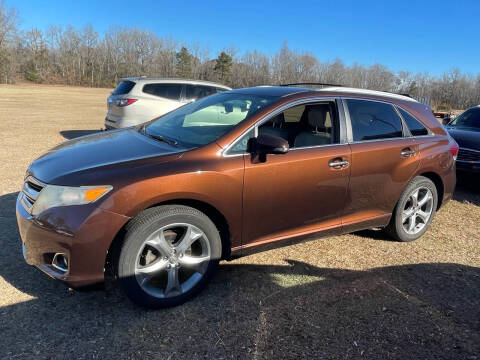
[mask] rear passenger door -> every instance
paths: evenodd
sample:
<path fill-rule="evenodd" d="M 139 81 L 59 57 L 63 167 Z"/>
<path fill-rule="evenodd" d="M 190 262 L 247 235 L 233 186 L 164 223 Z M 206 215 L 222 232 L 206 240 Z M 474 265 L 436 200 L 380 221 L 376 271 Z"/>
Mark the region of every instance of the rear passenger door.
<path fill-rule="evenodd" d="M 142 89 L 142 96 L 141 101 L 137 101 L 141 107 L 139 107 L 138 112 L 151 118 L 149 120 L 162 115 L 175 109 L 182 105 L 180 99 L 183 85 L 174 83 L 150 83 L 144 85 Z"/>
<path fill-rule="evenodd" d="M 347 120 L 349 141 L 352 153 L 350 181 L 343 220 L 344 231 L 352 231 L 362 228 L 386 225 L 398 199 L 419 165 L 418 146 L 408 132 L 397 110 L 392 104 L 379 101 L 360 99 L 344 99 L 343 102 Z"/>

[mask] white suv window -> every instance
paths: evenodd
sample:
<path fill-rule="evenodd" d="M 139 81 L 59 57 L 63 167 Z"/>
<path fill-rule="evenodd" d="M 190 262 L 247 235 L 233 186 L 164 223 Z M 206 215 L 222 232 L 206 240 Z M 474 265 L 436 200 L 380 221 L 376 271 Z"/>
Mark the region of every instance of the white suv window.
<path fill-rule="evenodd" d="M 156 83 L 158 84 L 152 83 L 154 84 L 146 84 L 143 88 L 143 92 L 152 95 L 178 101 L 179 100 L 182 88 L 182 84 L 160 83 Z"/>
<path fill-rule="evenodd" d="M 111 94 L 114 95 L 124 95 L 129 93 L 135 85 L 137 83 L 130 81 L 129 81 L 123 80 L 125 81 L 121 81 Z"/>
<path fill-rule="evenodd" d="M 217 93 L 217 89 L 215 87 L 199 85 L 191 85 L 187 84 L 186 87 L 186 94 L 185 98 L 188 100 L 196 100 L 213 94 Z"/>

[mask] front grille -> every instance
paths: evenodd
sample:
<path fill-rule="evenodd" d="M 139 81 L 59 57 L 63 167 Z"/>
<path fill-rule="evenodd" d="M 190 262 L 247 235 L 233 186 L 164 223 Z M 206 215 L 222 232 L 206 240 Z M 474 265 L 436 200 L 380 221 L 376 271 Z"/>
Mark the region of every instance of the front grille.
<path fill-rule="evenodd" d="M 45 186 L 43 183 L 31 176 L 29 176 L 24 183 L 20 200 L 25 209 L 30 213 L 33 206 L 40 192 Z"/>
<path fill-rule="evenodd" d="M 460 148 L 458 154 L 457 160 L 461 161 L 474 162 L 480 162 L 480 151 L 476 150 L 468 149 L 464 148 Z"/>

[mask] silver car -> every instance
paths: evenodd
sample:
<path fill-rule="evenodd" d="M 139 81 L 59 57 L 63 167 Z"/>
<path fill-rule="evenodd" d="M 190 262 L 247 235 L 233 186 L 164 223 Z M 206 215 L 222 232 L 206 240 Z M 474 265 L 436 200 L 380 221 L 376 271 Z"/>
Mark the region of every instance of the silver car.
<path fill-rule="evenodd" d="M 204 81 L 173 79 L 138 77 L 132 78 L 123 78 L 108 98 L 107 103 L 107 115 L 105 119 L 105 125 L 106 129 L 127 127 L 144 123 L 173 110 L 187 103 L 195 101 L 200 98 L 232 89 L 220 84 Z"/>

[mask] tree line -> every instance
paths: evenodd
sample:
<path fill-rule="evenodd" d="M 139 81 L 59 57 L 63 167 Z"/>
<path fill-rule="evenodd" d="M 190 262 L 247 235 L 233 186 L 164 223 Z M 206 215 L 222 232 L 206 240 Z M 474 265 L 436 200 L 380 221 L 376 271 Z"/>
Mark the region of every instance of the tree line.
<path fill-rule="evenodd" d="M 348 66 L 339 59 L 322 63 L 311 53 L 291 50 L 286 42 L 277 54 L 269 56 L 255 50 L 240 54 L 233 48 L 222 50 L 216 58 L 211 58 L 209 49 L 196 44 L 189 46 L 167 37 L 160 37 L 151 31 L 135 28 L 113 27 L 101 34 L 89 24 L 82 28 L 50 26 L 45 30 L 34 28 L 24 31 L 19 30 L 19 14 L 15 8 L 8 8 L 0 1 L 0 83 L 10 83 L 25 80 L 41 83 L 92 86 L 97 87 L 113 87 L 123 77 L 144 75 L 162 77 L 176 77 L 216 81 L 235 88 L 269 84 L 280 84 L 302 82 L 315 82 L 330 83 L 361 88 L 407 94 L 429 104 L 433 107 L 448 110 L 452 108 L 463 109 L 480 103 L 480 72 L 476 75 L 463 73 L 458 69 L 453 69 L 439 76 L 432 76 L 427 73 L 414 73 L 407 71 L 394 72 L 381 64 L 367 66 L 356 64 Z"/>

